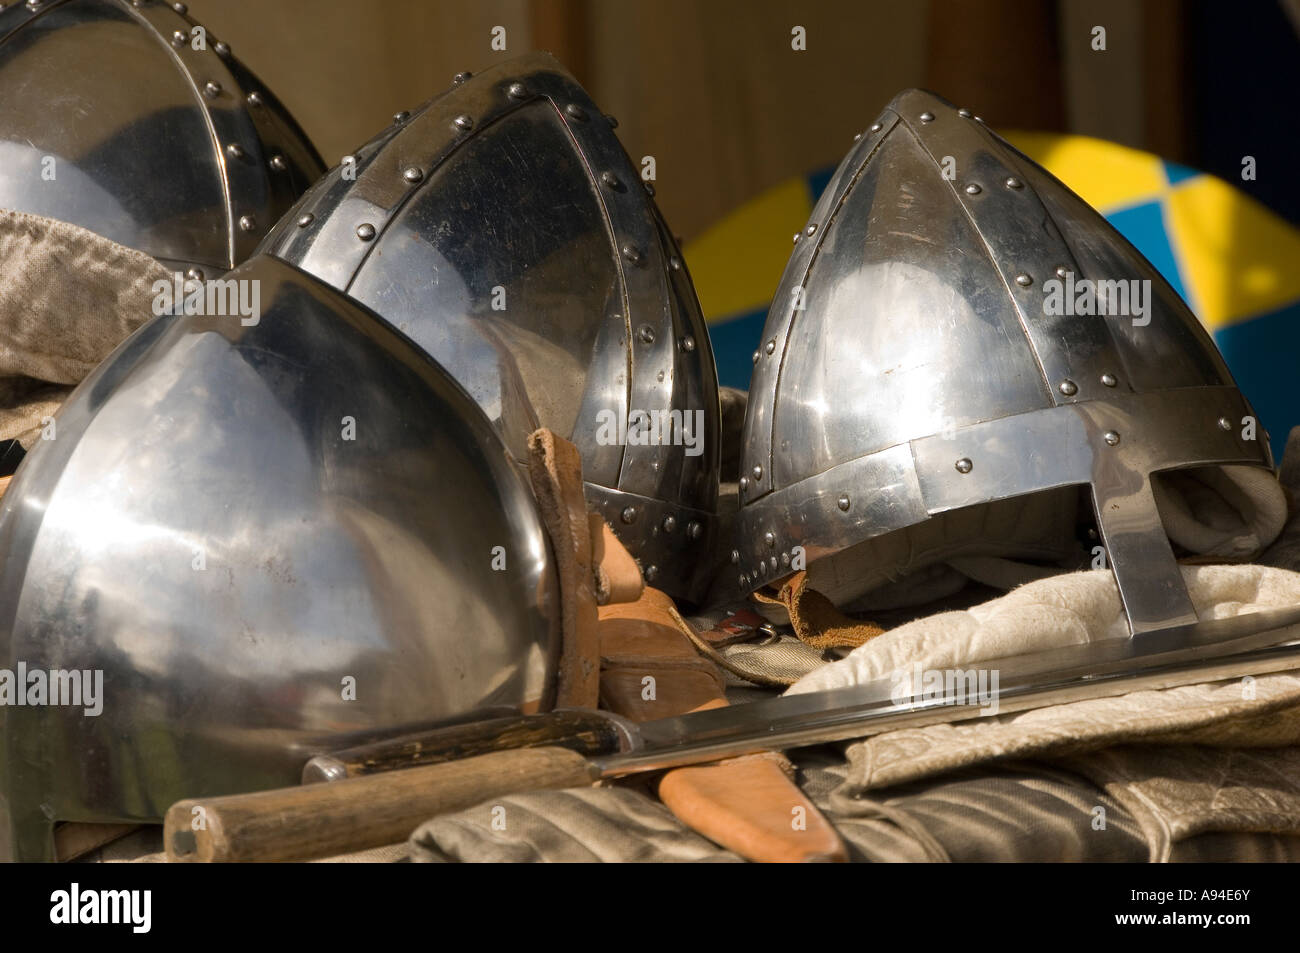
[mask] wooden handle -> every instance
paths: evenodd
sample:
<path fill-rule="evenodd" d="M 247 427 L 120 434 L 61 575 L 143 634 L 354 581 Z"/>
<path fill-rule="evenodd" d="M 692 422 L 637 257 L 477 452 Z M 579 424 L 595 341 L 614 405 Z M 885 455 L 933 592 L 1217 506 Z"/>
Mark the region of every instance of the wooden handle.
<path fill-rule="evenodd" d="M 586 709 L 563 709 L 547 713 L 497 718 L 400 735 L 316 756 L 306 763 L 302 775 L 302 783 L 330 781 L 468 758 L 502 750 L 547 746 L 562 747 L 589 756 L 619 751 L 623 740 L 621 731 L 608 715 Z"/>
<path fill-rule="evenodd" d="M 183 800 L 170 807 L 165 819 L 165 843 L 169 862 L 231 862 L 300 860 L 348 853 L 404 841 L 420 823 L 439 814 L 472 806 L 492 797 L 528 790 L 590 786 L 597 778 L 596 769 L 581 755 L 563 748 L 545 747 L 491 753 L 473 758 L 321 784 L 218 797 Z"/>

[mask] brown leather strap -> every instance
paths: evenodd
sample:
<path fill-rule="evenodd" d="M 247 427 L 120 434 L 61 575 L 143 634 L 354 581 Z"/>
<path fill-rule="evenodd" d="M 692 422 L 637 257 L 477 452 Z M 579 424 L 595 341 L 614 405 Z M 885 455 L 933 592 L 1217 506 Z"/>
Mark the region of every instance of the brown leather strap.
<path fill-rule="evenodd" d="M 598 513 L 589 513 L 590 538 L 592 542 L 597 600 L 599 605 L 637 601 L 643 593 L 643 582 L 639 567 L 605 520 Z"/>
<path fill-rule="evenodd" d="M 675 816 L 701 834 L 753 861 L 846 860 L 846 850 L 837 833 L 785 772 L 788 762 L 779 754 L 771 753 L 666 772 L 658 783 L 658 795 Z M 599 611 L 601 651 L 601 702 L 607 709 L 639 721 L 727 705 L 720 670 L 696 651 L 686 624 L 667 595 L 647 586 L 637 602 L 602 607 Z"/>
<path fill-rule="evenodd" d="M 580 456 L 575 446 L 546 429 L 539 429 L 529 437 L 529 474 L 551 542 L 559 576 L 561 648 L 557 677 L 556 707 L 595 707 L 598 701 L 599 657 L 599 636 L 589 520 L 584 497 Z"/>
<path fill-rule="evenodd" d="M 872 623 L 856 620 L 840 612 L 828 598 L 807 585 L 807 572 L 799 571 L 772 587 L 753 593 L 757 601 L 784 606 L 789 614 L 792 626 L 799 639 L 811 647 L 819 649 L 854 648 L 883 633 L 884 629 Z"/>

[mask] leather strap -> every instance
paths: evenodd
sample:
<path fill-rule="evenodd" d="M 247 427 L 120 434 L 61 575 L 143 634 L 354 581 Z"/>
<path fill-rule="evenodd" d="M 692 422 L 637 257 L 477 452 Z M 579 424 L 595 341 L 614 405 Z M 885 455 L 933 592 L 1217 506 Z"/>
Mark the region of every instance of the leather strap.
<path fill-rule="evenodd" d="M 643 590 L 643 581 L 638 565 L 608 524 L 598 513 L 589 513 L 590 536 L 593 548 L 593 560 L 596 570 L 595 578 L 597 602 L 602 606 L 614 603 L 633 602 L 640 598 Z"/>
<path fill-rule="evenodd" d="M 556 707 L 595 707 L 598 701 L 599 657 L 599 639 L 590 524 L 584 498 L 580 455 L 573 444 L 544 428 L 530 435 L 528 467 L 530 478 L 552 546 L 559 577 L 561 648 L 557 676 Z"/>
<path fill-rule="evenodd" d="M 855 648 L 883 633 L 884 629 L 872 623 L 856 620 L 840 612 L 828 598 L 807 585 L 807 572 L 799 571 L 765 590 L 754 592 L 755 599 L 763 603 L 781 605 L 787 609 L 794 632 L 806 644 L 816 649 Z"/>
<path fill-rule="evenodd" d="M 780 754 L 770 753 L 667 771 L 658 782 L 658 796 L 677 818 L 708 838 L 750 860 L 773 862 L 845 860 L 848 853 L 837 833 L 791 779 L 789 762 Z M 698 654 L 688 634 L 689 627 L 666 594 L 647 586 L 639 601 L 600 608 L 601 700 L 604 708 L 638 721 L 726 705 L 724 682 L 716 666 Z"/>

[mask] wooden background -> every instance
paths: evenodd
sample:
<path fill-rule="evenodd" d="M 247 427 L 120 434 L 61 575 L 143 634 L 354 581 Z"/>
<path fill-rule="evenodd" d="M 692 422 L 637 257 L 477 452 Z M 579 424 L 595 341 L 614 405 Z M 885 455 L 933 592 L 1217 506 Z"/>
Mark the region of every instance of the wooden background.
<path fill-rule="evenodd" d="M 400 109 L 413 107 L 449 85 L 455 71 L 480 69 L 529 49 L 549 49 L 567 64 L 604 110 L 620 119 L 619 135 L 632 158 L 656 156 L 659 202 L 674 230 L 688 240 L 738 204 L 777 182 L 838 161 L 866 122 L 902 88 L 922 85 L 975 110 L 996 127 L 1070 131 L 1096 135 L 1185 161 L 1187 112 L 1179 107 L 1183 57 L 1179 0 L 798 0 L 229 0 L 193 0 L 190 12 L 218 38 L 224 39 L 293 111 L 331 165 L 377 131 Z M 807 30 L 807 51 L 791 50 L 791 29 L 798 24 Z M 1107 51 L 1091 50 L 1091 29 L 1106 26 Z M 491 29 L 506 27 L 507 52 L 491 50 Z"/>

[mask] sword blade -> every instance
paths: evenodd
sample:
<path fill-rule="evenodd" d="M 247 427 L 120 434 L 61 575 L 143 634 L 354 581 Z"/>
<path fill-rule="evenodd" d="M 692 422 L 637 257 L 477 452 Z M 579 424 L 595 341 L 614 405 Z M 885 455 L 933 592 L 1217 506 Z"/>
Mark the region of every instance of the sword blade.
<path fill-rule="evenodd" d="M 866 737 L 886 731 L 984 717 L 1076 701 L 1300 668 L 1300 644 L 1288 644 L 1300 637 L 1291 627 L 1300 624 L 1300 606 L 1196 623 L 1124 638 L 1079 644 L 1037 653 L 970 663 L 964 670 L 999 672 L 996 712 L 982 707 L 985 701 L 947 697 L 901 697 L 897 677 L 823 692 L 801 694 L 642 723 L 639 727 L 639 743 L 632 751 L 593 759 L 603 776 L 612 777 L 703 762 L 765 750 L 778 750 Z"/>

